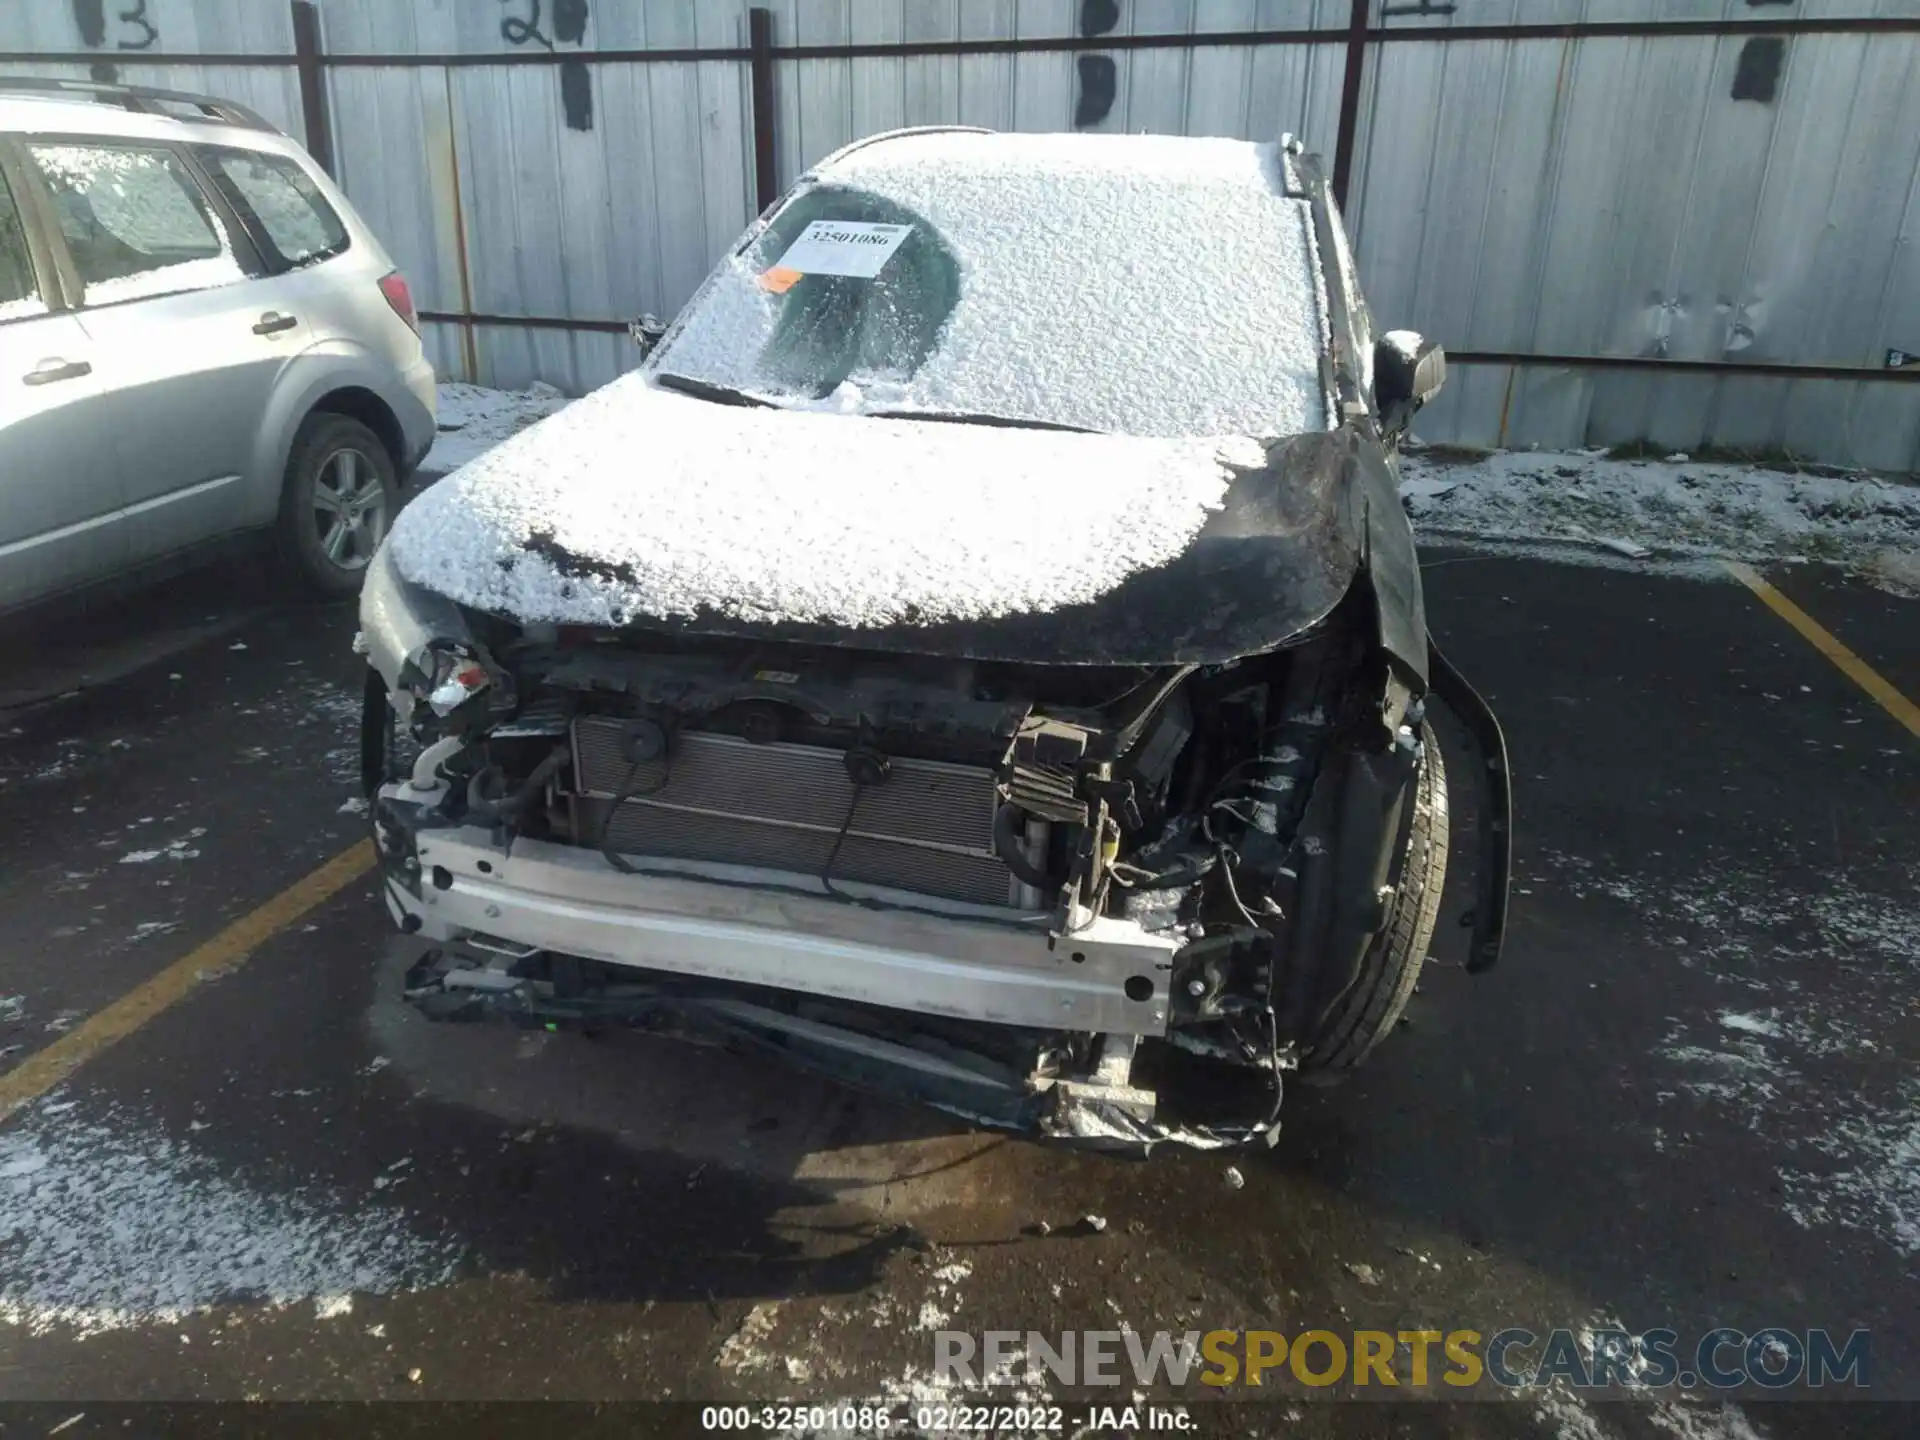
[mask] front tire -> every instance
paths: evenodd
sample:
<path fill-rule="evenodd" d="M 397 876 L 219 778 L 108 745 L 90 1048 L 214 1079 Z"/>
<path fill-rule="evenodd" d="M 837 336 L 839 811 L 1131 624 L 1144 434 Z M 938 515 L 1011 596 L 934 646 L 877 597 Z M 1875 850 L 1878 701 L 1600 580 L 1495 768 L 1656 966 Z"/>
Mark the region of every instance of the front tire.
<path fill-rule="evenodd" d="M 279 552 L 301 590 L 327 599 L 357 594 L 366 569 L 398 510 L 398 486 L 394 461 L 374 431 L 349 416 L 319 412 L 308 417 L 295 436 L 285 476 L 277 530 Z"/>
<path fill-rule="evenodd" d="M 1318 1084 L 1336 1083 L 1360 1065 L 1402 1016 L 1426 961 L 1445 885 L 1449 840 L 1449 818 L 1445 763 L 1432 727 L 1422 727 L 1423 752 L 1399 873 L 1383 927 L 1365 956 L 1356 983 L 1309 1042 L 1301 1063 L 1302 1078 Z"/>

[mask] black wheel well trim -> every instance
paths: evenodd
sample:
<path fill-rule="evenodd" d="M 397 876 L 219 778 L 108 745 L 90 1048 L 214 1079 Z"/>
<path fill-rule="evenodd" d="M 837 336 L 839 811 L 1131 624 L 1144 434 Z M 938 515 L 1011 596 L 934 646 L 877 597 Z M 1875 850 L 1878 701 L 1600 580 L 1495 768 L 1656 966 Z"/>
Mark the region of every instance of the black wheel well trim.
<path fill-rule="evenodd" d="M 1458 718 L 1481 758 L 1477 771 L 1482 792 L 1483 822 L 1478 828 L 1474 906 L 1462 920 L 1471 930 L 1466 971 L 1481 974 L 1495 967 L 1501 957 L 1508 924 L 1511 884 L 1513 806 L 1510 764 L 1503 730 L 1486 701 L 1448 660 L 1429 634 L 1428 643 L 1432 692 Z"/>
<path fill-rule="evenodd" d="M 319 414 L 334 414 L 353 419 L 366 426 L 380 441 L 394 466 L 397 478 L 403 479 L 407 467 L 406 442 L 403 428 L 390 406 L 375 392 L 362 386 L 348 385 L 332 389 L 315 400 L 308 413 L 309 417 Z"/>

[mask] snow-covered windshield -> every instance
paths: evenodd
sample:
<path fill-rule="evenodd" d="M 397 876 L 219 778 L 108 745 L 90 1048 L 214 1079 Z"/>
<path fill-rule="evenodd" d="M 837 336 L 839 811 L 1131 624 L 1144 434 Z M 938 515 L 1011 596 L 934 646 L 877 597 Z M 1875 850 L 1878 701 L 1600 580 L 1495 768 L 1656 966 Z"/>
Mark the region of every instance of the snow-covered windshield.
<path fill-rule="evenodd" d="M 1282 435 L 1324 430 L 1332 423 L 1319 360 L 1326 346 L 1326 306 L 1308 202 L 1288 194 L 1279 147 L 1232 141 L 1136 136 L 1012 135 L 935 131 L 901 136 L 844 153 L 805 181 L 762 231 L 721 264 L 652 361 L 650 370 L 796 407 L 857 413 L 954 414 L 1139 435 Z"/>

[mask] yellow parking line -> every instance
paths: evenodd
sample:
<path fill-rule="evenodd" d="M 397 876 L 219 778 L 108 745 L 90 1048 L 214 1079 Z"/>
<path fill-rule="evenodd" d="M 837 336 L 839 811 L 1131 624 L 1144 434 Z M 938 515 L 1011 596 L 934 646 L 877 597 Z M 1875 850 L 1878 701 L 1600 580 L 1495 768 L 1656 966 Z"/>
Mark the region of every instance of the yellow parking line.
<path fill-rule="evenodd" d="M 130 992 L 116 1000 L 0 1078 L 0 1123 L 66 1079 L 74 1071 L 178 1002 L 202 982 L 239 968 L 257 947 L 365 874 L 375 862 L 371 841 L 364 840 L 331 859 Z"/>
<path fill-rule="evenodd" d="M 1747 565 L 1723 561 L 1728 570 L 1770 608 L 1798 632 L 1816 649 L 1916 737 L 1920 739 L 1920 707 L 1904 695 L 1839 640 Z"/>

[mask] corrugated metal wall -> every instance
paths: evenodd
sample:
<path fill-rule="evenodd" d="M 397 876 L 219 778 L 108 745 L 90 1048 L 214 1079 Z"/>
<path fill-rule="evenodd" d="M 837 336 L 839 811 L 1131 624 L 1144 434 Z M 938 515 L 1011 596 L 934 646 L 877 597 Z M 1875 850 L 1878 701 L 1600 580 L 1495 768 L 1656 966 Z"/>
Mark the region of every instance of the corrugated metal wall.
<path fill-rule="evenodd" d="M 1753 37 L 1673 33 L 1596 37 L 1398 38 L 1402 32 L 1521 25 L 1920 17 L 1918 0 L 1372 0 L 1349 213 L 1375 318 L 1434 334 L 1455 351 L 1875 367 L 1889 347 L 1920 350 L 1920 33 L 1801 34 L 1755 48 Z M 345 187 L 408 270 L 423 310 L 605 321 L 676 310 L 754 211 L 754 153 L 745 0 L 321 0 L 336 157 Z M 1330 157 L 1338 126 L 1350 0 L 778 0 L 769 7 L 779 48 L 1074 37 L 1091 24 L 1110 44 L 1110 88 L 1073 51 L 778 58 L 775 70 L 776 160 L 781 184 L 848 139 L 898 125 L 957 121 L 1018 130 L 1141 130 L 1270 138 L 1290 130 Z M 1911 383 L 1465 364 L 1419 429 L 1430 439 L 1559 446 L 1647 439 L 1662 447 L 1741 446 L 1895 469 L 1920 469 L 1920 387 Z M 17 0 L 0 10 L 0 50 L 77 52 L 88 5 L 104 27 L 93 50 L 128 80 L 231 94 L 300 134 L 299 90 L 292 67 L 142 65 L 140 55 L 291 54 L 293 30 L 284 0 Z M 442 370 L 510 386 L 541 378 L 576 392 L 604 381 L 633 359 L 624 336 L 549 328 L 429 326 Z M 730 57 L 584 65 L 592 128 L 578 128 L 581 76 L 528 57 L 600 50 L 734 51 Z M 1315 30 L 1314 42 L 1126 48 L 1125 36 L 1235 35 Z M 6 67 L 85 75 L 86 66 Z"/>
<path fill-rule="evenodd" d="M 1732 99 L 1747 38 L 1701 36 L 1384 43 L 1371 46 L 1353 201 L 1361 269 L 1376 315 L 1402 317 L 1460 350 L 1878 366 L 1889 347 L 1920 348 L 1920 34 L 1806 34 L 1785 39 L 1772 100 Z M 1640 439 L 1683 451 L 1707 444 L 1798 453 L 1888 469 L 1920 469 L 1920 386 L 1903 384 L 1478 365 L 1460 370 L 1421 433 L 1483 444 L 1605 444 Z M 1749 5 L 1646 0 L 1461 0 L 1446 24 L 1756 18 Z M 1920 16 L 1916 0 L 1805 1 L 1789 10 L 1804 17 Z"/>
<path fill-rule="evenodd" d="M 561 68 L 552 64 L 332 68 L 329 75 L 339 173 L 345 188 L 407 266 L 425 311 L 615 320 L 676 311 L 753 215 L 751 130 L 744 61 L 597 63 L 590 67 L 592 129 L 573 129 L 564 121 Z M 578 47 L 554 40 L 551 11 L 522 0 L 326 0 L 321 8 L 325 46 L 330 56 L 510 54 L 543 41 L 513 24 L 540 15 L 539 37 L 568 54 Z M 478 325 L 468 355 L 458 326 L 438 325 L 436 354 L 445 371 L 511 387 L 542 379 L 577 393 L 608 380 L 635 357 L 625 335 Z M 609 50 L 731 49 L 745 45 L 744 7 L 687 0 L 618 4 L 592 5 L 586 48 Z"/>

